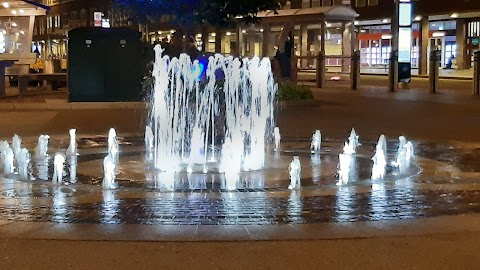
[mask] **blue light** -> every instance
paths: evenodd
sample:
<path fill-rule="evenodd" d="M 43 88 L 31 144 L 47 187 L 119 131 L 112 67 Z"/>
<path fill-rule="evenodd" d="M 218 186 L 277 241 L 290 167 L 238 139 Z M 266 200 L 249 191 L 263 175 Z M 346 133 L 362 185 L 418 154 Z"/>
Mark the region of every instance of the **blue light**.
<path fill-rule="evenodd" d="M 201 62 L 199 62 L 198 65 L 195 66 L 193 72 L 194 76 L 199 80 L 201 80 L 202 75 L 205 69 L 205 65 Z"/>

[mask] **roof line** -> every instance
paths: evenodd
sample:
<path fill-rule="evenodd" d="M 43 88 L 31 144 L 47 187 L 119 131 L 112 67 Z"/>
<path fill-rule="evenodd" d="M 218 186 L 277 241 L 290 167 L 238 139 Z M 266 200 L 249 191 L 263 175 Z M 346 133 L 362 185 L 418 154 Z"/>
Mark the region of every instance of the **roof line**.
<path fill-rule="evenodd" d="M 35 6 L 42 8 L 48 11 L 50 11 L 50 7 L 42 4 L 40 4 L 36 2 L 29 0 L 22 0 L 22 1 Z"/>

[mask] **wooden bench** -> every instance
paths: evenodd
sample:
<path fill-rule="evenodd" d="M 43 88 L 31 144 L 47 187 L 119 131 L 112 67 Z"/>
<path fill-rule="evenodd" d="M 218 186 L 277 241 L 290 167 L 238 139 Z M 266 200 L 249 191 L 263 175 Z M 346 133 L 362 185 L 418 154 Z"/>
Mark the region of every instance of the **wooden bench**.
<path fill-rule="evenodd" d="M 67 73 L 59 73 L 47 74 L 37 73 L 32 74 L 18 75 L 18 86 L 21 93 L 26 93 L 28 88 L 29 81 L 43 81 L 43 87 L 47 88 L 47 90 L 52 91 L 56 91 L 60 87 L 61 83 L 67 83 Z"/>

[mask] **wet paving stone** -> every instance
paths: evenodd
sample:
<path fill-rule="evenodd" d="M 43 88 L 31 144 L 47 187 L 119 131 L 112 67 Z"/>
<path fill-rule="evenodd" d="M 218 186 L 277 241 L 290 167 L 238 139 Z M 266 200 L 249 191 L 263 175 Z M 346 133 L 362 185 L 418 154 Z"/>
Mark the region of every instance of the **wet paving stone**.
<path fill-rule="evenodd" d="M 271 197 L 267 195 L 249 198 L 227 197 L 221 199 L 201 198 L 187 200 L 176 198 L 126 198 L 114 199 L 109 197 L 107 201 L 79 204 L 69 204 L 62 202 L 55 202 L 50 205 L 37 205 L 25 203 L 20 205 L 0 205 L 0 216 L 4 219 L 19 221 L 35 221 L 65 223 L 139 224 L 184 225 L 192 224 L 205 225 L 234 225 L 292 224 L 338 222 L 375 221 L 398 219 L 407 219 L 448 215 L 458 215 L 474 213 L 480 213 L 480 191 L 471 190 L 467 191 L 454 191 L 396 189 L 392 190 L 381 190 L 364 193 L 352 193 L 340 191 L 335 195 L 325 196 L 302 197 L 293 193 L 288 197 Z"/>

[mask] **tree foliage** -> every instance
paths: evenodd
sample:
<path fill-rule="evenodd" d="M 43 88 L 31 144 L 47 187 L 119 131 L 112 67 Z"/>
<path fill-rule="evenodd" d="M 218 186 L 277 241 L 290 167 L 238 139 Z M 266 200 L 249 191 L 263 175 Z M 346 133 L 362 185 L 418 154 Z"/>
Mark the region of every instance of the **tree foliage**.
<path fill-rule="evenodd" d="M 278 9 L 280 0 L 114 0 L 115 6 L 128 10 L 132 20 L 139 22 L 144 22 L 149 18 L 155 19 L 165 15 L 172 15 L 176 23 L 183 25 L 187 24 L 206 23 L 216 26 L 226 26 L 233 22 L 235 17 L 241 17 L 244 22 L 248 23 L 257 22 L 256 14 L 261 11 Z"/>

